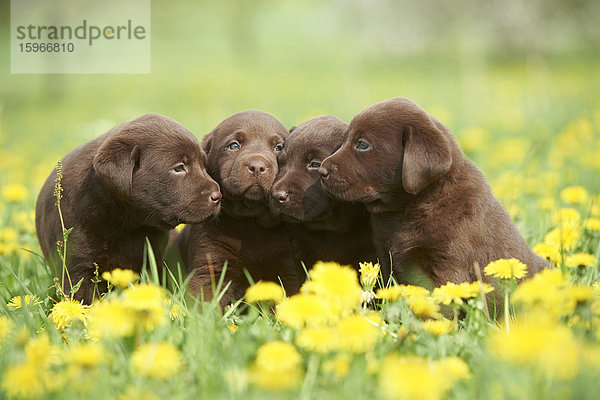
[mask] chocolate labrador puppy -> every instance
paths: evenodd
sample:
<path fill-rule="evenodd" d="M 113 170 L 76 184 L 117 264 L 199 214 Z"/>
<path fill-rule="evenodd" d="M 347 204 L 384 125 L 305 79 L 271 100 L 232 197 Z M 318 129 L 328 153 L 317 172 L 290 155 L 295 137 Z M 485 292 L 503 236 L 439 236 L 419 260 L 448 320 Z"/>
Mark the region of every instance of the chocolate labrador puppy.
<path fill-rule="evenodd" d="M 193 295 L 209 300 L 217 294 L 212 292 L 227 263 L 224 280 L 227 290 L 221 300 L 221 306 L 242 297 L 250 283 L 243 270 L 248 272 L 254 281 L 262 280 L 281 281 L 289 294 L 299 291 L 300 281 L 293 262 L 290 237 L 279 224 L 279 219 L 271 214 L 268 205 L 271 187 L 278 172 L 277 156 L 283 148 L 284 141 L 289 133 L 279 120 L 267 113 L 255 109 L 234 114 L 220 123 L 216 128 L 204 137 L 202 144 L 207 154 L 207 168 L 209 173 L 221 186 L 223 194 L 222 211 L 218 219 L 185 228 L 178 239 L 178 245 L 186 270 L 192 274 L 189 285 Z"/>
<path fill-rule="evenodd" d="M 309 269 L 318 261 L 334 261 L 357 268 L 360 261 L 376 261 L 376 252 L 373 244 L 369 216 L 363 205 L 336 200 L 325 193 L 320 182 L 319 170 L 322 160 L 334 153 L 342 144 L 344 132 L 348 125 L 336 117 L 325 115 L 309 119 L 293 129 L 278 157 L 279 165 L 279 174 L 271 190 L 271 209 L 282 216 L 282 220 L 288 223 L 288 228 L 292 235 L 295 257 L 298 263 L 303 262 Z"/>
<path fill-rule="evenodd" d="M 383 263 L 391 259 L 396 277 L 402 282 L 412 266 L 418 266 L 436 286 L 451 282 L 473 281 L 477 279 L 475 264 L 482 270 L 489 262 L 502 258 L 516 258 L 527 264 L 530 277 L 546 266 L 546 262 L 531 251 L 511 221 L 506 211 L 494 197 L 483 175 L 472 162 L 466 158 L 448 129 L 416 104 L 405 98 L 394 98 L 372 105 L 355 116 L 345 134 L 344 144 L 336 153 L 324 160 L 319 170 L 324 189 L 339 199 L 364 203 L 370 213 L 379 258 Z M 386 270 L 390 272 L 391 266 L 388 261 Z"/>
<path fill-rule="evenodd" d="M 140 272 L 143 263 L 146 238 L 150 241 L 159 265 L 170 229 L 181 223 L 198 223 L 219 211 L 221 195 L 218 184 L 209 176 L 205 168 L 205 156 L 198 140 L 194 135 L 174 120 L 157 114 L 146 114 L 134 120 L 118 125 L 102 136 L 70 152 L 62 161 L 62 180 L 63 196 L 60 202 L 65 227 L 72 230 L 67 241 L 66 271 L 62 271 L 62 262 L 57 251 L 57 242 L 63 240 L 62 228 L 54 194 L 57 173 L 53 170 L 40 191 L 36 207 L 36 226 L 38 238 L 45 257 L 62 279 L 64 291 L 68 294 L 72 285 L 82 282 L 74 298 L 90 304 L 95 296 L 93 279 L 97 264 L 99 274 L 117 268 L 128 268 Z M 106 281 L 99 284 L 100 291 L 106 291 Z"/>

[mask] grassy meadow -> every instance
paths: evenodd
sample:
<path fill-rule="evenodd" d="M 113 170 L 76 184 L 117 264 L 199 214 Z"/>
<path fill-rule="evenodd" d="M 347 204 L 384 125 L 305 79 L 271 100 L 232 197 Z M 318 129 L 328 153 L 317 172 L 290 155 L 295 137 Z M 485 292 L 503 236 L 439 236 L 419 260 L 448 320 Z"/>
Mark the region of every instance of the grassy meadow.
<path fill-rule="evenodd" d="M 475 32 L 460 24 L 449 26 L 447 35 L 434 31 L 432 40 L 400 53 L 360 22 L 361 11 L 332 2 L 234 2 L 230 5 L 201 2 L 152 2 L 152 73 L 144 75 L 11 75 L 6 57 L 0 65 L 0 398 L 29 399 L 267 399 L 271 398 L 350 399 L 597 399 L 600 361 L 600 58 L 595 47 L 576 42 L 552 49 L 479 46 Z M 500 289 L 509 294 L 510 313 L 496 320 L 487 315 L 482 298 L 490 288 L 478 285 L 449 285 L 433 290 L 387 283 L 377 290 L 377 266 L 363 264 L 360 270 L 328 263 L 317 263 L 300 295 L 287 298 L 278 286 L 257 283 L 237 305 L 221 311 L 216 303 L 200 303 L 186 295 L 185 283 L 179 277 L 161 276 L 151 259 L 140 277 L 124 271 L 99 278 L 111 281 L 111 292 L 89 308 L 56 291 L 54 276 L 44 261 L 35 235 L 34 210 L 38 190 L 58 161 L 73 148 L 142 113 L 157 112 L 174 118 L 200 137 L 232 113 L 253 107 L 271 112 L 289 127 L 317 114 L 333 114 L 349 122 L 354 114 L 373 103 L 395 96 L 409 97 L 452 129 L 463 150 L 482 170 L 529 245 L 556 266 L 517 287 L 515 281 L 527 267 L 502 261 L 489 267 L 501 280 Z M 1 0 L 0 53 L 8 55 L 9 3 Z"/>

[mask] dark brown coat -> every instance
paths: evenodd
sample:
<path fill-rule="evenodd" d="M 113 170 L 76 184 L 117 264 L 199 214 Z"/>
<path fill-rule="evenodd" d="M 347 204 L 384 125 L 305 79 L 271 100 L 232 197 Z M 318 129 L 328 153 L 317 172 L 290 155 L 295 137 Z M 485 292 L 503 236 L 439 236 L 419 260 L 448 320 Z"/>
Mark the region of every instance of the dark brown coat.
<path fill-rule="evenodd" d="M 162 253 L 167 242 L 169 230 L 180 223 L 197 223 L 219 211 L 221 195 L 218 184 L 206 174 L 205 156 L 196 137 L 175 121 L 157 114 L 147 114 L 117 126 L 98 138 L 70 152 L 62 161 L 62 179 L 63 195 L 61 206 L 66 228 L 74 228 L 68 238 L 66 263 L 70 281 L 62 270 L 62 262 L 57 253 L 57 242 L 63 238 L 54 192 L 56 171 L 50 174 L 39 194 L 36 210 L 36 225 L 38 238 L 45 256 L 58 276 L 64 279 L 64 290 L 69 294 L 71 286 L 83 279 L 82 284 L 75 297 L 89 304 L 95 296 L 93 280 L 96 263 L 99 267 L 99 274 L 117 268 L 129 268 L 140 272 L 143 262 L 145 241 L 149 239 L 160 266 Z M 100 284 L 100 291 L 106 291 L 106 282 Z"/>
<path fill-rule="evenodd" d="M 394 98 L 376 104 L 360 112 L 352 121 L 346 133 L 343 146 L 323 162 L 320 172 L 325 190 L 340 199 L 363 202 L 371 214 L 374 236 L 380 260 L 387 265 L 386 270 L 390 271 L 390 253 L 393 264 L 394 274 L 401 282 L 405 282 L 413 267 L 419 267 L 436 286 L 451 282 L 475 281 L 474 262 L 482 269 L 490 262 L 502 258 L 517 258 L 529 266 L 529 277 L 546 266 L 546 262 L 531 251 L 515 227 L 506 211 L 494 197 L 484 177 L 474 164 L 466 158 L 453 137 L 445 126 L 410 100 L 403 98 Z"/>
<path fill-rule="evenodd" d="M 339 201 L 326 194 L 321 186 L 319 171 L 322 160 L 334 153 L 342 145 L 344 132 L 349 125 L 335 117 L 325 115 L 309 119 L 293 129 L 278 157 L 279 165 L 279 173 L 271 190 L 271 209 L 281 216 L 292 236 L 295 258 L 297 263 L 303 262 L 308 269 L 318 261 L 334 261 L 358 268 L 359 262 L 376 261 L 375 247 L 372 242 L 372 233 L 368 214 L 363 204 Z"/>
<path fill-rule="evenodd" d="M 185 228 L 177 241 L 184 264 L 191 275 L 189 286 L 192 294 L 208 300 L 214 297 L 213 287 L 223 272 L 223 265 L 228 262 L 223 285 L 230 285 L 221 301 L 222 305 L 242 297 L 249 283 L 243 269 L 248 271 L 254 281 L 263 280 L 282 281 L 289 294 L 299 291 L 300 281 L 293 262 L 290 238 L 285 229 L 281 228 L 279 218 L 272 215 L 268 207 L 271 187 L 278 172 L 277 157 L 289 132 L 276 118 L 269 114 L 258 110 L 249 110 L 234 114 L 222 122 L 204 138 L 202 144 L 207 154 L 207 168 L 211 176 L 220 184 L 223 193 L 222 212 L 218 219 Z"/>

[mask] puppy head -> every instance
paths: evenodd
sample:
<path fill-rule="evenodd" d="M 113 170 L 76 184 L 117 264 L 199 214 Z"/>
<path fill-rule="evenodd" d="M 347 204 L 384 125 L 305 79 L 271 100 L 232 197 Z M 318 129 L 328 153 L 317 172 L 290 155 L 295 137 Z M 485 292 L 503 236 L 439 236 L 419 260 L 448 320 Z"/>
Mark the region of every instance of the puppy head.
<path fill-rule="evenodd" d="M 405 98 L 394 98 L 376 104 L 367 108 L 354 117 L 345 134 L 344 144 L 338 151 L 324 161 L 320 170 L 322 183 L 325 190 L 335 196 L 348 201 L 360 201 L 366 203 L 384 201 L 392 194 L 400 192 L 416 195 L 443 175 L 448 172 L 452 164 L 452 139 L 448 131 L 442 124 L 413 102 Z"/>
<path fill-rule="evenodd" d="M 239 201 L 249 206 L 256 203 L 268 204 L 269 193 L 278 171 L 277 156 L 283 148 L 284 141 L 289 133 L 280 121 L 268 113 L 256 110 L 247 110 L 233 115 L 223 121 L 204 138 L 202 144 L 207 154 L 207 168 L 210 175 L 220 183 L 225 199 Z"/>
<path fill-rule="evenodd" d="M 104 142 L 98 150 L 93 159 L 94 170 L 103 183 L 119 198 L 142 212 L 145 217 L 143 224 L 165 229 L 169 229 L 181 223 L 198 223 L 219 211 L 221 196 L 218 185 L 208 174 L 205 168 L 206 157 L 196 137 L 190 132 L 174 120 L 157 114 L 146 114 L 138 118 L 115 127 L 108 133 Z"/>
<path fill-rule="evenodd" d="M 303 222 L 326 218 L 332 207 L 332 200 L 323 190 L 319 178 L 319 169 L 323 160 L 335 152 L 342 144 L 344 132 L 349 125 L 333 116 L 324 115 L 309 119 L 293 129 L 291 135 L 286 139 L 284 148 L 278 156 L 279 166 L 279 173 L 272 187 L 270 205 L 272 210 L 291 222 Z"/>

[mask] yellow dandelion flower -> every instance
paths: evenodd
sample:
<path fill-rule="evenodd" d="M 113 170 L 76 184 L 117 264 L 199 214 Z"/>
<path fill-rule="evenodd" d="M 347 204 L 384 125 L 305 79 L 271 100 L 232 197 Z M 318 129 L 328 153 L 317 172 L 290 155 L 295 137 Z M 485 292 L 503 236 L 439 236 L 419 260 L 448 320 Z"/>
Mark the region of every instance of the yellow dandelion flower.
<path fill-rule="evenodd" d="M 452 332 L 454 328 L 454 324 L 453 321 L 445 320 L 427 320 L 421 324 L 422 329 L 434 336 L 440 336 Z"/>
<path fill-rule="evenodd" d="M 555 226 L 559 226 L 570 225 L 578 224 L 581 218 L 579 213 L 576 209 L 572 208 L 561 208 L 553 213 L 551 218 L 552 222 Z"/>
<path fill-rule="evenodd" d="M 99 344 L 83 343 L 79 343 L 74 345 L 65 352 L 63 356 L 64 359 L 67 364 L 88 369 L 92 369 L 104 362 L 105 356 L 105 350 Z"/>
<path fill-rule="evenodd" d="M 88 307 L 78 301 L 69 299 L 64 299 L 53 306 L 52 310 L 49 317 L 59 330 L 63 330 L 70 325 L 73 320 L 78 320 L 85 323 L 86 321 L 86 315 Z"/>
<path fill-rule="evenodd" d="M 484 269 L 484 273 L 491 276 L 502 279 L 510 279 L 514 278 L 518 279 L 522 278 L 527 275 L 527 267 L 524 263 L 514 258 L 509 259 L 500 259 L 492 262 L 487 265 Z"/>
<path fill-rule="evenodd" d="M 581 186 L 570 186 L 565 188 L 560 192 L 560 196 L 561 200 L 567 203 L 572 204 L 585 204 L 588 200 L 589 196 L 585 188 Z"/>
<path fill-rule="evenodd" d="M 380 299 L 387 300 L 393 302 L 399 299 L 403 293 L 403 288 L 399 285 L 395 285 L 385 288 L 381 288 L 376 291 L 376 297 Z"/>
<path fill-rule="evenodd" d="M 594 298 L 596 300 L 600 301 L 600 281 L 597 281 L 591 286 Z"/>
<path fill-rule="evenodd" d="M 574 268 L 582 266 L 583 267 L 592 267 L 597 263 L 597 259 L 592 254 L 584 253 L 575 253 L 566 257 L 565 264 L 567 267 Z"/>
<path fill-rule="evenodd" d="M 10 227 L 6 227 L 0 230 L 0 241 L 7 243 L 16 242 L 18 241 L 19 234 L 18 234 L 17 230 L 14 229 Z"/>
<path fill-rule="evenodd" d="M 478 282 L 469 283 L 467 282 L 463 282 L 459 284 L 448 282 L 448 283 L 440 287 L 434 289 L 432 296 L 442 304 L 448 305 L 452 303 L 459 304 L 463 304 L 463 299 L 473 298 L 479 296 L 480 292 Z M 489 285 L 484 287 L 486 292 L 493 290 Z"/>
<path fill-rule="evenodd" d="M 12 297 L 7 305 L 10 308 L 14 310 L 18 309 L 24 306 L 33 306 L 38 305 L 43 303 L 37 296 L 31 295 L 25 295 L 23 296 L 18 296 Z"/>
<path fill-rule="evenodd" d="M 300 328 L 306 325 L 311 326 L 324 324 L 336 317 L 332 312 L 327 301 L 322 298 L 312 294 L 298 294 L 285 299 L 282 303 L 277 306 L 277 315 L 280 321 L 289 326 L 295 328 Z"/>
<path fill-rule="evenodd" d="M 292 343 L 281 341 L 274 341 L 263 344 L 257 351 L 257 354 L 255 362 L 256 366 L 265 369 L 292 369 L 300 366 L 302 360 L 300 355 Z"/>
<path fill-rule="evenodd" d="M 186 224 L 181 224 L 177 225 L 174 229 L 178 232 L 182 232 L 183 230 L 186 226 Z"/>
<path fill-rule="evenodd" d="M 466 362 L 460 358 L 456 357 L 446 357 L 435 362 L 435 367 L 441 375 L 445 376 L 446 380 L 445 380 L 450 386 L 455 381 L 469 378 L 471 375 L 469 368 Z"/>
<path fill-rule="evenodd" d="M 462 360 L 454 359 L 447 361 L 430 362 L 420 357 L 407 357 L 396 355 L 389 355 L 383 359 L 380 369 L 379 376 L 380 389 L 387 398 L 403 400 L 424 399 L 441 399 L 457 380 L 468 376 L 468 368 Z"/>
<path fill-rule="evenodd" d="M 4 371 L 1 386 L 3 390 L 8 396 L 10 399 L 14 397 L 27 399 L 40 398 L 45 392 L 43 382 L 40 378 L 40 372 L 36 365 L 29 362 L 26 362 L 9 367 Z"/>
<path fill-rule="evenodd" d="M 265 281 L 261 281 L 249 287 L 246 291 L 245 297 L 247 302 L 252 303 L 257 303 L 263 301 L 272 301 L 278 304 L 283 300 L 284 296 L 284 291 L 282 287 L 278 284 L 274 282 Z"/>
<path fill-rule="evenodd" d="M 360 277 L 360 282 L 364 290 L 372 290 L 375 285 L 378 278 L 379 277 L 380 267 L 379 263 L 364 262 L 359 263 L 360 269 L 359 267 Z"/>
<path fill-rule="evenodd" d="M 544 243 L 548 244 L 565 251 L 569 251 L 573 249 L 578 242 L 581 235 L 581 230 L 579 226 L 575 225 L 562 225 L 552 230 L 546 235 L 544 239 Z"/>
<path fill-rule="evenodd" d="M 151 330 L 166 324 L 168 321 L 167 307 L 165 306 L 167 302 L 167 297 L 164 289 L 156 285 L 147 283 L 145 284 L 135 285 L 128 288 L 123 292 L 123 304 L 127 307 L 136 312 L 136 322 L 146 330 Z"/>
<path fill-rule="evenodd" d="M 411 296 L 406 301 L 412 312 L 416 315 L 425 318 L 435 318 L 433 319 L 441 318 L 440 307 L 437 301 L 433 298 L 429 296 Z"/>
<path fill-rule="evenodd" d="M 7 228 L 0 229 L 0 255 L 12 255 L 18 250 L 19 246 L 18 242 L 19 236 L 18 232 L 14 229 L 10 227 L 5 227 Z"/>
<path fill-rule="evenodd" d="M 347 351 L 355 353 L 360 353 L 365 352 L 373 348 L 376 343 L 379 339 L 382 333 L 379 327 L 363 315 L 351 315 L 341 319 L 336 326 L 337 336 L 337 341 L 336 346 L 338 350 Z"/>
<path fill-rule="evenodd" d="M 503 329 L 497 330 L 489 337 L 487 345 L 489 351 L 499 359 L 512 363 L 532 367 L 544 373 L 550 379 L 569 379 L 577 374 L 579 366 L 579 346 L 570 329 L 562 324 L 557 324 L 545 315 L 531 315 L 528 319 L 515 321 L 511 326 L 510 333 Z"/>
<path fill-rule="evenodd" d="M 13 328 L 14 327 L 14 323 L 7 317 L 3 315 L 0 315 L 0 344 L 4 341 Z"/>
<path fill-rule="evenodd" d="M 394 285 L 387 288 L 378 289 L 376 293 L 377 298 L 383 299 L 391 301 L 395 301 L 400 297 L 404 298 L 408 298 L 414 296 L 420 297 L 429 295 L 429 290 L 423 287 L 410 285 L 402 285 Z"/>
<path fill-rule="evenodd" d="M 31 212 L 19 211 L 13 214 L 13 222 L 18 228 L 20 232 L 26 232 L 35 233 L 34 217 Z"/>
<path fill-rule="evenodd" d="M 26 199 L 28 195 L 28 191 L 23 185 L 17 184 L 11 184 L 2 186 L 2 195 L 3 199 L 7 202 L 20 202 Z"/>
<path fill-rule="evenodd" d="M 358 282 L 357 272 L 354 268 L 347 266 L 342 266 L 334 262 L 317 262 L 313 267 L 309 274 L 311 279 L 309 289 L 317 295 L 327 299 L 333 305 L 337 307 L 340 311 L 359 306 L 361 302 L 361 296 L 362 290 Z"/>
<path fill-rule="evenodd" d="M 594 200 L 594 204 L 592 204 L 590 212 L 591 215 L 595 217 L 600 217 L 600 196 L 599 196 Z"/>
<path fill-rule="evenodd" d="M 584 223 L 585 229 L 591 231 L 600 232 L 600 218 L 589 218 L 584 221 Z"/>
<path fill-rule="evenodd" d="M 343 353 L 337 355 L 334 359 L 328 360 L 323 363 L 323 371 L 334 374 L 337 378 L 341 379 L 347 375 L 350 369 L 350 365 L 352 361 L 352 356 L 348 354 Z"/>
<path fill-rule="evenodd" d="M 294 346 L 288 342 L 278 341 L 274 341 L 263 345 L 258 349 L 256 359 L 250 368 L 250 380 L 256 385 L 263 388 L 273 390 L 286 390 L 297 386 L 301 381 L 302 376 L 301 365 L 302 358 Z"/>
<path fill-rule="evenodd" d="M 472 152 L 479 151 L 489 142 L 490 132 L 480 127 L 472 127 L 470 128 L 466 128 L 462 130 L 458 133 L 457 138 L 460 144 L 462 149 L 466 152 Z"/>
<path fill-rule="evenodd" d="M 46 369 L 51 365 L 60 363 L 60 351 L 59 347 L 51 344 L 49 338 L 46 334 L 41 334 L 41 335 L 29 341 L 25 346 L 25 351 L 26 361 L 36 366 L 40 369 Z"/>
<path fill-rule="evenodd" d="M 403 339 L 407 337 L 410 332 L 408 328 L 405 326 L 401 326 L 396 333 L 399 339 Z"/>
<path fill-rule="evenodd" d="M 334 346 L 336 341 L 336 337 L 335 333 L 332 329 L 324 327 L 307 327 L 300 331 L 296 339 L 296 344 L 300 347 L 312 352 L 321 353 L 328 353 Z"/>
<path fill-rule="evenodd" d="M 136 317 L 136 313 L 117 300 L 112 299 L 95 302 L 89 311 L 88 319 L 89 323 L 88 326 L 90 331 L 97 334 L 94 336 L 110 338 L 117 338 L 129 336 L 133 334 L 135 327 Z"/>
<path fill-rule="evenodd" d="M 546 211 L 551 211 L 556 208 L 556 201 L 551 197 L 543 197 L 545 198 L 541 198 L 538 202 L 538 207 L 543 210 Z"/>
<path fill-rule="evenodd" d="M 402 297 L 407 298 L 414 296 L 426 296 L 430 294 L 429 290 L 423 287 L 411 285 L 399 285 L 402 289 L 403 290 Z"/>
<path fill-rule="evenodd" d="M 116 268 L 114 269 L 103 273 L 102 276 L 103 279 L 109 282 L 114 286 L 122 288 L 125 288 L 139 280 L 140 277 L 138 273 L 130 269 L 124 269 Z"/>
<path fill-rule="evenodd" d="M 556 246 L 545 243 L 539 243 L 533 247 L 533 251 L 541 257 L 552 262 L 555 266 L 556 265 L 560 264 L 561 260 L 561 256 L 560 249 Z"/>
<path fill-rule="evenodd" d="M 545 269 L 540 272 L 530 279 L 520 284 L 512 295 L 512 301 L 516 304 L 522 304 L 531 308 L 536 308 L 540 307 L 556 316 L 565 315 L 569 314 L 574 308 L 576 304 L 574 300 L 570 295 L 566 287 L 566 280 L 559 269 Z"/>
<path fill-rule="evenodd" d="M 572 286 L 569 291 L 570 296 L 574 299 L 576 303 L 584 303 L 592 300 L 594 295 L 592 287 L 588 286 Z"/>
<path fill-rule="evenodd" d="M 171 320 L 176 321 L 174 320 L 178 320 L 182 321 L 187 314 L 186 313 L 184 309 L 178 304 L 170 300 L 168 303 L 168 305 L 170 308 L 169 316 Z"/>
<path fill-rule="evenodd" d="M 164 342 L 158 343 L 147 343 L 140 346 L 134 351 L 131 357 L 131 364 L 132 370 L 135 375 L 153 378 L 159 380 L 164 380 L 170 377 L 176 373 L 181 369 L 183 363 L 180 351 L 172 344 Z"/>

